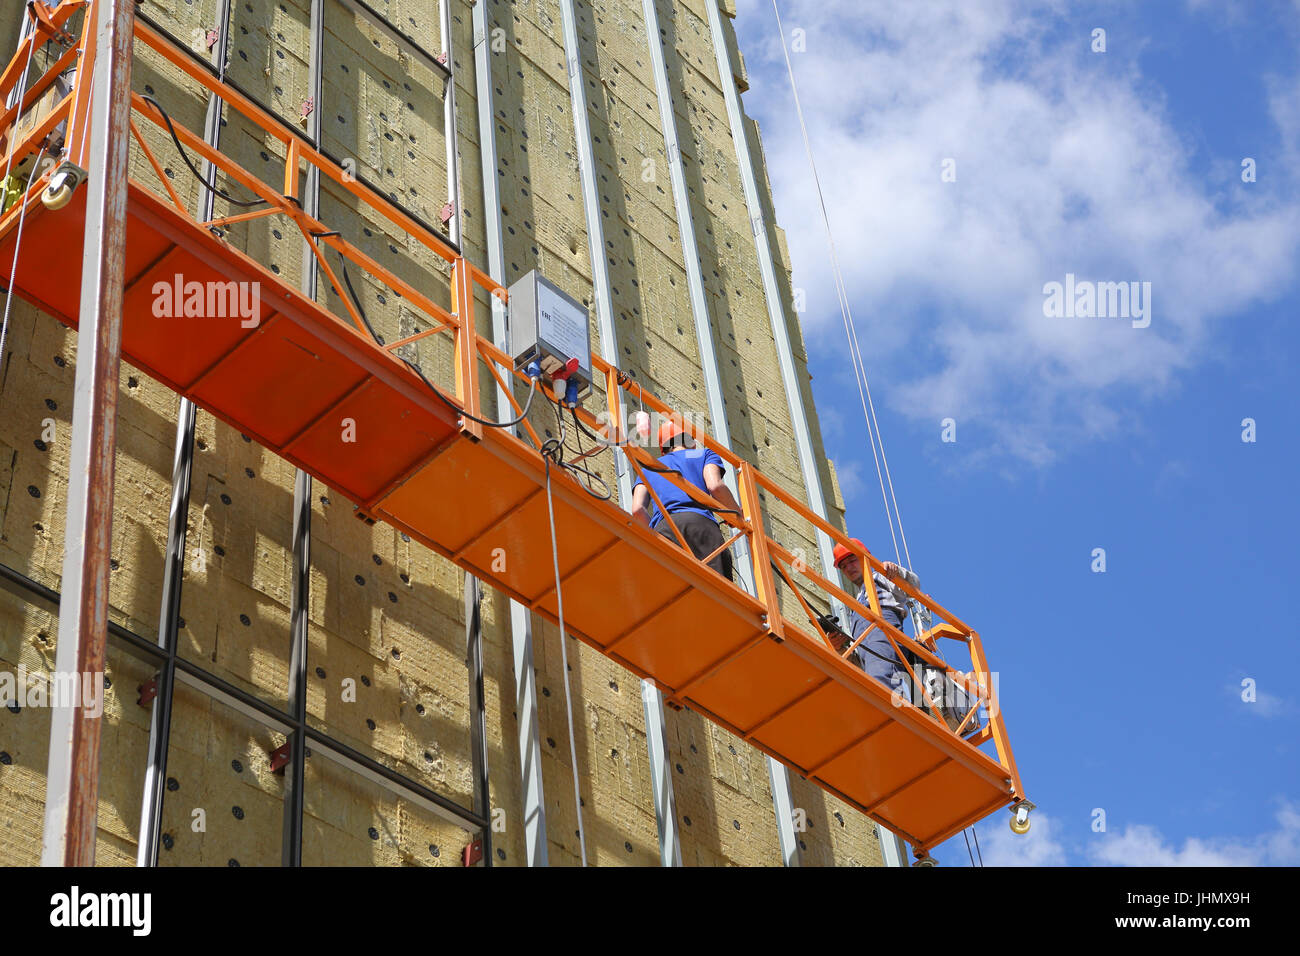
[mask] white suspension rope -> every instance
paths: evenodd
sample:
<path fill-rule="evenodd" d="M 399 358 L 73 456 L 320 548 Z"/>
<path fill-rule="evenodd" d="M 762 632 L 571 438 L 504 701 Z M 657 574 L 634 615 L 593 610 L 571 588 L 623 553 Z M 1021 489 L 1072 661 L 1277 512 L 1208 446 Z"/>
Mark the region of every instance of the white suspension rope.
<path fill-rule="evenodd" d="M 849 344 L 851 361 L 853 365 L 885 510 L 896 559 L 911 569 L 911 560 L 901 526 L 901 514 L 898 518 L 898 533 L 894 532 L 897 506 L 879 427 L 852 316 L 851 309 L 829 221 L 829 217 L 804 115 L 782 22 L 776 0 L 772 0 L 796 110 L 817 193 L 827 237 L 836 292 Z M 899 537 L 903 539 L 903 551 L 899 550 Z M 890 492 L 886 495 L 886 482 Z"/>

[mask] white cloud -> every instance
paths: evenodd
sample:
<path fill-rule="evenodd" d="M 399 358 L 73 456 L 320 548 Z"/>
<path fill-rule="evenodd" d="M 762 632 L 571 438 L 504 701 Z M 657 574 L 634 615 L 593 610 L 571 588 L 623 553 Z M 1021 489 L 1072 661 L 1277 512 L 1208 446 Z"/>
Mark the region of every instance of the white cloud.
<path fill-rule="evenodd" d="M 1244 709 L 1252 716 L 1268 719 L 1284 716 L 1292 710 L 1290 698 L 1285 698 L 1260 688 L 1254 678 L 1243 678 L 1234 683 L 1225 684 L 1225 691 Z"/>
<path fill-rule="evenodd" d="M 1166 840 L 1155 827 L 1145 825 L 1129 825 L 1118 835 L 1103 835 L 1100 843 L 1089 848 L 1088 855 L 1092 862 L 1102 865 L 1153 866 L 1294 866 L 1300 864 L 1300 805 L 1284 801 L 1276 814 L 1277 828 L 1252 838 L 1187 838 L 1180 847 Z"/>
<path fill-rule="evenodd" d="M 993 816 L 989 821 L 978 826 L 980 837 L 980 851 L 985 866 L 1023 866 L 1030 867 L 1067 865 L 1067 855 L 1065 847 L 1057 838 L 1059 823 L 1047 814 L 1037 811 L 1031 812 L 1031 827 L 1028 833 L 1021 835 L 1014 834 L 1006 824 L 1010 814 L 1005 811 Z M 949 847 L 965 847 L 958 837 L 949 841 Z M 941 861 L 949 865 L 963 865 L 959 859 Z M 949 849 L 950 855 L 957 850 Z"/>
<path fill-rule="evenodd" d="M 1135 397 L 1165 390 L 1205 357 L 1224 320 L 1289 289 L 1300 238 L 1300 205 L 1281 188 L 1288 174 L 1273 163 L 1273 187 L 1245 190 L 1231 179 L 1207 184 L 1189 165 L 1190 150 L 1164 108 L 1161 92 L 1119 55 L 1089 53 L 1086 35 L 1059 34 L 1059 0 L 879 0 L 782 0 L 785 27 L 806 30 L 808 51 L 792 57 L 869 373 L 891 384 L 886 393 L 895 408 L 920 421 L 950 416 L 991 430 L 998 442 L 994 456 L 1043 465 L 1068 444 L 1127 428 L 1126 405 Z M 844 349 L 822 225 L 768 0 L 740 0 L 752 88 L 745 105 L 760 118 L 779 220 L 788 232 L 797 285 L 809 290 L 805 326 L 811 349 Z M 1068 271 L 1085 280 L 1152 282 L 1153 324 L 1142 330 L 1121 319 L 1045 319 L 1042 310 L 1044 282 L 1062 281 Z M 1300 113 L 1294 78 L 1270 80 L 1272 114 L 1284 147 L 1294 144 Z M 957 182 L 940 182 L 941 162 L 956 160 Z M 926 363 L 904 379 L 898 368 L 919 355 Z"/>

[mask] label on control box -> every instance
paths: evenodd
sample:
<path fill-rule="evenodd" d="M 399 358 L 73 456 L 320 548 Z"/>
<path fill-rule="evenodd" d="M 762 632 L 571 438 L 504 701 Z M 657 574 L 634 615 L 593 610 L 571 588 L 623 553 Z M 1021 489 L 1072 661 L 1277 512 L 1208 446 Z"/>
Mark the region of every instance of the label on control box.
<path fill-rule="evenodd" d="M 588 315 L 586 310 L 578 308 L 540 281 L 537 285 L 538 337 L 553 349 L 562 352 L 566 358 L 578 358 L 581 368 L 590 372 L 590 355 L 588 347 Z"/>

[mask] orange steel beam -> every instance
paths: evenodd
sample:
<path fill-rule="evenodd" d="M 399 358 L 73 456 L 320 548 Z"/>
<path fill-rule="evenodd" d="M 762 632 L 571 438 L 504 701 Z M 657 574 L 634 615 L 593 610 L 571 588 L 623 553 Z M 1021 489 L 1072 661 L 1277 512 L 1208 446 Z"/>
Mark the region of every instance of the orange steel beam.
<path fill-rule="evenodd" d="M 77 10 L 85 6 L 86 0 L 68 0 L 51 11 L 44 3 L 37 2 L 28 7 L 28 12 L 36 18 L 36 30 L 20 43 L 17 51 L 0 77 L 0 99 L 6 99 L 21 77 L 32 45 L 41 46 L 50 40 L 56 31 L 61 32 L 63 26 Z"/>
<path fill-rule="evenodd" d="M 88 125 L 92 85 L 90 80 L 94 73 L 97 49 L 93 34 L 93 24 L 97 21 L 99 8 L 106 0 L 89 0 L 83 20 L 82 41 L 84 52 L 79 63 L 74 86 L 74 102 L 68 118 L 65 136 L 65 144 L 70 160 L 82 168 L 88 168 L 88 137 L 83 134 L 79 143 L 75 136 Z M 138 36 L 140 24 L 136 23 L 135 28 Z"/>
<path fill-rule="evenodd" d="M 930 650 L 890 624 L 876 610 L 867 608 L 836 585 L 805 566 L 802 573 L 827 592 L 839 598 L 850 611 L 856 611 L 871 625 L 881 630 L 896 646 L 899 639 L 911 651 L 931 665 L 944 670 L 957 683 L 970 693 L 982 696 L 969 684 L 970 679 L 937 656 Z M 770 551 L 793 569 L 794 556 L 786 549 L 777 543 L 769 540 L 768 545 Z M 854 644 L 854 648 L 867 635 L 865 631 Z M 874 588 L 867 588 L 868 596 L 874 596 Z"/>
<path fill-rule="evenodd" d="M 178 210 L 188 217 L 188 211 L 180 197 L 170 182 L 152 150 L 144 139 L 133 118 L 129 124 L 132 135 Z"/>
<path fill-rule="evenodd" d="M 479 338 L 475 324 L 472 274 L 464 257 L 457 257 L 453 263 L 452 288 L 452 311 L 457 319 L 458 328 L 455 339 L 456 393 L 463 404 L 467 414 L 461 418 L 461 428 L 466 435 L 476 441 L 481 439 L 483 426 L 476 418 L 483 418 L 480 403 L 478 367 L 479 351 L 476 346 Z"/>
<path fill-rule="evenodd" d="M 142 22 L 137 25 L 137 34 L 144 43 L 181 71 L 280 141 L 287 144 L 290 139 L 298 139 L 298 151 L 302 159 L 314 165 L 337 184 L 371 207 L 400 229 L 414 237 L 450 264 L 458 255 L 448 243 L 373 193 L 302 137 L 288 130 L 268 112 L 242 93 L 210 74 L 149 25 Z M 485 273 L 471 266 L 471 273 L 477 284 L 485 287 L 497 285 Z"/>
<path fill-rule="evenodd" d="M 268 208 L 242 213 L 219 217 L 208 220 L 203 224 L 211 228 L 223 228 L 228 226 L 261 218 L 272 215 L 280 214 L 280 210 L 275 208 Z"/>
<path fill-rule="evenodd" d="M 1001 707 L 992 681 L 990 679 L 989 696 L 989 731 L 993 738 L 999 758 L 999 762 L 1008 769 L 1012 780 L 1013 793 L 1023 796 L 1023 791 L 1015 760 L 1010 746 L 1005 727 Z M 989 673 L 978 634 L 973 634 L 971 646 L 972 663 L 978 673 Z"/>
<path fill-rule="evenodd" d="M 25 156 L 36 151 L 42 142 L 67 116 L 72 104 L 72 94 L 69 94 L 31 131 L 19 142 L 7 147 L 13 158 L 13 165 L 17 165 Z"/>
<path fill-rule="evenodd" d="M 776 640 L 783 639 L 784 621 L 780 611 L 770 560 L 767 535 L 763 529 L 762 510 L 754 477 L 754 468 L 749 462 L 741 460 L 737 476 L 738 491 L 743 514 L 752 529 L 750 543 L 752 559 L 755 591 L 767 610 L 765 625 Z"/>
<path fill-rule="evenodd" d="M 663 520 L 667 522 L 682 549 L 691 551 L 682 533 L 653 486 L 646 477 L 641 465 L 629 455 L 629 462 L 636 471 L 640 479 L 639 483 L 644 485 L 657 508 Z"/>
<path fill-rule="evenodd" d="M 17 103 L 0 114 L 0 129 L 8 127 L 21 113 L 25 113 L 49 89 L 68 66 L 77 59 L 78 50 L 74 45 L 64 53 L 21 98 L 21 103 Z M 6 94 L 0 93 L 0 100 Z"/>

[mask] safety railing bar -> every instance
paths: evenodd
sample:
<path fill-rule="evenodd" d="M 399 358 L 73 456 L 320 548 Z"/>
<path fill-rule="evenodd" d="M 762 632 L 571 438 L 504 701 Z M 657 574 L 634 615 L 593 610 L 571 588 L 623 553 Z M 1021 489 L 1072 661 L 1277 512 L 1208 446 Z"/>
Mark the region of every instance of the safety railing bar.
<path fill-rule="evenodd" d="M 41 26 L 38 18 L 37 28 L 20 43 L 17 51 L 0 76 L 0 99 L 6 99 L 21 77 L 26 63 L 30 46 L 35 42 L 37 50 L 53 40 Z M 84 6 L 83 0 L 71 0 L 55 8 L 51 20 L 60 30 L 77 10 Z M 28 17 L 32 15 L 32 8 L 28 7 L 26 11 Z"/>
<path fill-rule="evenodd" d="M 481 399 L 479 384 L 479 352 L 477 345 L 480 338 L 475 323 L 474 287 L 467 259 L 458 256 L 453 263 L 451 279 L 452 310 L 457 320 L 453 351 L 455 374 L 455 392 L 467 413 L 460 421 L 461 432 L 475 441 L 481 440 L 483 433 Z"/>
<path fill-rule="evenodd" d="M 396 349 L 423 339 L 430 336 L 453 328 L 452 322 L 445 321 L 434 327 L 418 332 L 389 344 L 382 346 L 387 351 L 392 352 Z"/>
<path fill-rule="evenodd" d="M 724 507 L 722 503 L 686 480 L 681 475 L 664 473 L 662 477 L 683 492 L 695 503 L 709 509 L 729 525 L 747 533 L 751 530 L 744 523 L 744 516 L 735 514 L 732 510 Z M 654 470 L 658 462 L 645 450 L 634 444 L 622 444 L 622 448 L 629 461 L 639 465 L 638 470 L 647 466 Z M 593 428 L 601 428 L 585 409 L 579 411 L 579 416 L 587 419 Z"/>
<path fill-rule="evenodd" d="M 7 129 L 20 114 L 25 114 L 47 91 L 67 69 L 68 65 L 77 58 L 78 50 L 75 46 L 66 51 L 46 72 L 33 83 L 19 101 L 0 114 L 0 129 Z M 0 100 L 8 95 L 8 91 L 0 90 Z"/>
<path fill-rule="evenodd" d="M 784 618 L 781 612 L 768 546 L 769 539 L 764 528 L 764 521 L 758 486 L 754 478 L 756 468 L 745 460 L 738 468 L 736 476 L 738 501 L 745 519 L 752 529 L 750 544 L 754 593 L 763 604 L 767 613 L 765 623 L 769 632 L 778 640 L 783 639 L 784 627 Z"/>
<path fill-rule="evenodd" d="M 68 159 L 84 168 L 90 169 L 88 135 L 91 120 L 90 110 L 98 47 L 96 32 L 100 4 L 109 0 L 91 0 L 82 23 L 80 46 L 84 52 L 78 65 L 73 85 L 74 104 L 65 127 L 65 145 Z"/>
<path fill-rule="evenodd" d="M 1000 701 L 991 679 L 988 692 L 989 727 L 1000 761 L 1008 770 L 1011 776 L 1014 790 L 1018 795 L 1023 793 L 1017 766 L 1007 736 Z M 970 646 L 971 650 L 972 663 L 978 673 L 989 673 L 979 637 L 975 634 Z"/>
<path fill-rule="evenodd" d="M 864 700 L 885 703 L 896 713 L 895 724 L 929 741 L 949 754 L 956 761 L 982 777 L 993 786 L 1000 787 L 1003 779 L 1011 775 L 1008 767 L 980 749 L 971 740 L 955 737 L 944 727 L 937 727 L 931 715 L 913 706 L 895 707 L 893 694 L 879 681 L 856 668 L 845 668 L 826 660 L 826 655 L 810 636 L 803 635 L 804 640 L 784 642 L 804 660 L 825 674 L 836 676 L 842 685 Z"/>
<path fill-rule="evenodd" d="M 133 116 L 129 123 L 131 133 L 140 147 L 159 180 L 180 212 L 188 218 L 192 218 L 184 203 L 166 175 L 164 170 L 152 150 L 144 139 Z"/>
<path fill-rule="evenodd" d="M 485 364 L 488 370 L 513 408 L 516 417 L 523 416 L 523 406 L 516 400 L 512 390 L 498 371 L 498 363 L 485 354 L 483 346 L 486 340 L 479 338 L 480 353 L 485 359 Z M 527 431 L 534 444 L 534 447 L 540 448 L 542 444 L 541 439 L 528 421 L 524 419 L 521 424 Z M 517 373 L 519 377 L 528 380 L 521 373 Z M 541 388 L 540 384 L 536 387 Z"/>
<path fill-rule="evenodd" d="M 963 729 L 971 718 L 978 710 L 982 702 L 977 699 L 973 707 L 967 712 L 953 732 L 961 737 Z"/>
<path fill-rule="evenodd" d="M 701 562 L 707 565 L 724 551 L 730 548 L 740 539 L 746 536 L 746 532 L 739 530 L 732 535 L 726 538 L 723 543 L 707 556 L 700 559 Z"/>
<path fill-rule="evenodd" d="M 940 659 L 923 645 L 917 643 L 903 632 L 898 630 L 869 608 L 859 603 L 854 597 L 807 566 L 805 561 L 805 570 L 797 572 L 804 575 L 827 592 L 840 599 L 849 611 L 856 611 L 870 624 L 887 634 L 891 632 L 905 641 L 908 648 L 919 652 L 926 662 L 961 678 L 958 682 L 969 692 L 973 692 L 963 675 L 953 667 Z M 786 548 L 768 538 L 769 551 L 793 569 L 794 556 Z M 867 635 L 865 631 L 859 641 Z M 868 589 L 869 597 L 873 589 Z"/>
<path fill-rule="evenodd" d="M 327 261 L 311 231 L 293 217 L 317 260 L 318 264 L 325 274 L 331 285 L 342 302 L 358 331 L 368 339 L 379 344 L 357 310 L 351 298 L 343 288 L 341 283 Z"/>
<path fill-rule="evenodd" d="M 278 212 L 292 220 L 307 236 L 317 258 L 359 331 L 369 339 L 370 334 L 347 293 L 315 241 L 319 238 L 374 276 L 381 278 L 393 289 L 435 319 L 445 322 L 453 318 L 449 311 L 439 306 L 349 242 L 334 234 L 315 238 L 311 233 L 327 231 L 324 224 L 306 214 L 295 203 L 276 191 L 271 185 L 244 169 L 228 157 L 211 147 L 186 127 L 174 124 L 178 138 L 231 179 L 258 195 Z M 165 120 L 138 94 L 132 93 L 135 109 L 161 128 L 165 128 Z"/>
<path fill-rule="evenodd" d="M 381 187 L 362 172 L 353 171 L 348 174 L 351 181 L 363 185 L 373 195 L 369 197 L 362 196 L 352 189 L 347 191 L 352 195 L 362 199 L 373 209 L 381 211 L 380 202 L 397 211 L 446 248 L 448 254 L 433 248 L 420 234 L 401 226 L 402 231 L 417 235 L 423 244 L 449 263 L 462 254 L 461 246 L 443 234 L 431 223 L 392 195 L 391 191 L 386 193 Z M 342 169 L 343 163 L 323 146 L 315 150 L 323 157 Z M 346 188 L 348 184 L 337 177 L 335 181 Z M 491 284 L 490 278 L 483 274 L 486 281 Z M 397 225 L 391 218 L 386 216 L 389 222 Z"/>
<path fill-rule="evenodd" d="M 684 431 L 692 436 L 698 444 L 716 453 L 734 469 L 739 469 L 741 463 L 745 460 L 707 435 L 695 432 L 686 417 L 659 399 L 652 393 L 644 391 L 638 382 L 638 402 L 665 417 L 674 418 L 682 423 Z M 593 369 L 606 374 L 613 372 L 621 390 L 630 392 L 625 383 L 631 380 L 617 367 L 606 361 L 598 355 L 592 355 Z"/>
<path fill-rule="evenodd" d="M 72 108 L 75 91 L 68 94 L 35 128 L 14 144 L 6 144 L 6 148 L 11 150 L 13 158 L 12 166 L 17 166 L 26 156 L 36 152 L 39 148 L 39 144 L 62 122 L 66 119 Z"/>
<path fill-rule="evenodd" d="M 280 214 L 280 210 L 275 207 L 238 214 L 216 218 L 200 224 L 212 229 L 217 228 L 224 228 L 228 226 L 265 217 L 271 215 Z"/>
<path fill-rule="evenodd" d="M 646 477 L 642 467 L 632 457 L 628 456 L 629 461 L 657 507 L 661 516 L 669 525 L 682 549 L 690 552 L 690 548 L 680 530 L 652 485 Z"/>
<path fill-rule="evenodd" d="M 315 148 L 304 134 L 264 108 L 230 79 L 218 80 L 210 67 L 196 60 L 165 35 L 148 24 L 138 24 L 136 33 L 143 42 L 216 96 L 267 132 L 272 132 L 272 123 L 279 130 L 281 142 L 288 143 L 288 137 L 297 138 L 301 157 L 396 226 L 412 236 L 449 263 L 460 255 L 458 247 L 355 172 L 345 172 L 339 162 L 323 150 Z"/>
<path fill-rule="evenodd" d="M 338 251 L 371 276 L 380 279 L 399 296 L 413 303 L 424 312 L 429 319 L 441 323 L 436 331 L 448 330 L 453 334 L 457 323 L 457 318 L 452 310 L 441 307 L 424 294 L 381 264 L 354 244 L 338 235 L 327 234 L 318 237 L 323 243 Z M 317 220 L 309 220 L 315 224 L 324 225 Z"/>
<path fill-rule="evenodd" d="M 804 506 L 770 478 L 758 472 L 758 483 L 803 518 L 828 535 L 836 543 L 853 549 L 850 539 L 842 532 Z M 969 634 L 972 629 L 944 607 L 922 592 L 917 590 L 903 579 L 896 582 L 905 593 L 942 618 L 956 628 Z M 876 560 L 871 554 L 866 554 L 863 569 L 870 568 L 884 574 L 883 563 Z"/>
<path fill-rule="evenodd" d="M 825 641 L 828 648 L 838 654 L 828 632 L 822 628 L 819 617 L 799 589 L 792 585 L 778 567 L 779 575 L 800 605 L 817 635 Z M 774 559 L 781 557 L 773 552 Z M 845 657 L 850 652 L 846 651 L 841 657 Z"/>
<path fill-rule="evenodd" d="M 892 646 L 899 661 L 911 679 L 914 690 L 919 690 L 923 700 L 929 710 L 944 729 L 953 732 L 947 725 L 940 710 L 934 702 L 924 684 L 916 675 L 911 664 L 901 650 L 897 641 L 886 631 L 885 636 Z"/>

